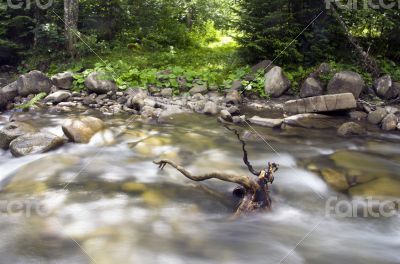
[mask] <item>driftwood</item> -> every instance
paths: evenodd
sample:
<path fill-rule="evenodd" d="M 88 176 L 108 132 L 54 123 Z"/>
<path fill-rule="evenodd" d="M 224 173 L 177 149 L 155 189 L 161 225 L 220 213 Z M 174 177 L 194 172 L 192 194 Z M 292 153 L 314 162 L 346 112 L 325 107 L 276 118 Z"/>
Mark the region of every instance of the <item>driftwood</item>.
<path fill-rule="evenodd" d="M 258 172 L 254 169 L 248 160 L 248 155 L 245 146 L 245 142 L 240 137 L 239 133 L 235 130 L 227 127 L 230 131 L 234 132 L 239 140 L 242 144 L 242 148 L 244 155 L 243 159 L 250 172 L 257 176 L 238 175 L 222 172 L 213 172 L 200 175 L 194 175 L 184 168 L 178 165 L 174 162 L 170 160 L 166 160 L 154 161 L 162 171 L 167 164 L 179 171 L 182 174 L 189 179 L 198 182 L 213 179 L 218 179 L 227 182 L 235 183 L 239 185 L 238 187 L 234 189 L 233 194 L 241 199 L 241 200 L 235 214 L 236 217 L 258 211 L 267 211 L 271 209 L 271 199 L 269 193 L 269 184 L 272 184 L 274 180 L 274 174 L 278 169 L 278 165 L 274 163 L 268 163 L 268 167 Z"/>

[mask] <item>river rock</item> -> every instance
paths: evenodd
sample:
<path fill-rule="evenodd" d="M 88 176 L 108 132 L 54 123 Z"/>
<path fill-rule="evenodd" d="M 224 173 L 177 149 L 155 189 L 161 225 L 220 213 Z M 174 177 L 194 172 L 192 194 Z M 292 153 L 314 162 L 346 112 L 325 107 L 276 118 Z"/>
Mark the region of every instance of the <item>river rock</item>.
<path fill-rule="evenodd" d="M 233 121 L 231 113 L 228 110 L 224 109 L 222 111 L 221 109 L 220 115 L 223 120 L 228 122 L 232 122 Z"/>
<path fill-rule="evenodd" d="M 365 128 L 354 122 L 348 122 L 346 123 L 345 123 L 341 126 L 339 128 L 337 132 L 338 135 L 341 136 L 348 137 L 346 136 L 358 135 L 362 135 L 366 134 L 366 132 Z"/>
<path fill-rule="evenodd" d="M 272 128 L 280 127 L 282 125 L 283 121 L 283 119 L 276 119 L 266 118 L 262 118 L 258 116 L 254 116 L 251 118 L 247 120 L 252 124 Z"/>
<path fill-rule="evenodd" d="M 302 99 L 294 100 L 287 101 L 284 105 L 284 110 L 285 112 L 294 114 L 309 113 L 328 112 L 342 110 L 354 109 L 357 107 L 357 103 L 354 97 L 351 93 L 342 94 L 326 95 L 306 98 Z"/>
<path fill-rule="evenodd" d="M 393 114 L 389 114 L 382 120 L 382 124 L 381 126 L 384 131 L 392 131 L 397 129 L 397 125 L 399 121 L 397 116 Z"/>
<path fill-rule="evenodd" d="M 329 94 L 353 93 L 355 99 L 358 99 L 362 91 L 365 84 L 361 76 L 357 73 L 350 71 L 343 71 L 334 75 L 333 79 L 328 83 L 328 87 L 327 89 Z"/>
<path fill-rule="evenodd" d="M 350 119 L 355 120 L 362 120 L 367 119 L 368 115 L 366 112 L 360 111 L 352 111 L 348 113 L 348 117 L 349 115 Z"/>
<path fill-rule="evenodd" d="M 100 119 L 93 117 L 84 117 L 79 119 L 69 119 L 63 124 L 62 129 L 67 138 L 73 142 L 78 143 L 88 143 L 94 134 L 99 131 L 103 129 L 105 126 L 104 122 Z"/>
<path fill-rule="evenodd" d="M 236 105 L 241 104 L 243 99 L 242 96 L 239 91 L 235 90 L 231 91 L 226 94 L 225 101 L 227 104 L 231 104 Z"/>
<path fill-rule="evenodd" d="M 349 187 L 348 181 L 347 180 L 346 175 L 335 170 L 330 168 L 324 168 L 326 169 L 322 169 L 321 173 L 323 178 L 328 184 L 330 186 L 336 191 L 341 192 L 346 191 Z"/>
<path fill-rule="evenodd" d="M 10 142 L 19 137 L 28 133 L 29 133 L 37 132 L 37 129 L 30 125 L 26 123 L 15 121 L 16 122 L 11 122 L 5 125 L 0 131 L 0 148 L 4 149 L 8 149 Z"/>
<path fill-rule="evenodd" d="M 74 81 L 73 74 L 70 72 L 65 72 L 63 73 L 59 73 L 51 77 L 51 82 L 52 80 L 53 85 L 60 89 L 70 90 L 72 88 L 73 82 Z"/>
<path fill-rule="evenodd" d="M 90 140 L 89 145 L 100 146 L 107 146 L 112 145 L 116 143 L 116 134 L 118 134 L 118 131 L 115 131 L 111 129 L 104 129 L 94 134 Z"/>
<path fill-rule="evenodd" d="M 203 110 L 203 113 L 207 115 L 214 115 L 218 114 L 218 107 L 216 103 L 211 101 L 207 101 L 209 102 L 206 102 Z"/>
<path fill-rule="evenodd" d="M 106 74 L 99 72 L 92 72 L 85 80 L 85 85 L 88 89 L 88 90 L 98 94 L 106 94 L 111 91 L 116 91 L 117 87 L 114 81 L 110 80 L 106 80 Z"/>
<path fill-rule="evenodd" d="M 193 84 L 195 85 L 189 90 L 189 94 L 192 95 L 196 94 L 197 93 L 205 94 L 209 91 L 208 90 L 206 85 Z"/>
<path fill-rule="evenodd" d="M 31 94 L 37 94 L 42 92 L 46 93 L 50 93 L 52 85 L 51 81 L 46 75 L 39 71 L 36 71 L 36 70 L 20 76 L 17 81 L 18 93 L 22 96 L 27 96 Z"/>
<path fill-rule="evenodd" d="M 145 106 L 145 102 L 141 95 L 137 95 L 128 98 L 126 103 L 124 104 L 128 107 L 135 110 L 140 111 Z"/>
<path fill-rule="evenodd" d="M 378 108 L 374 111 L 371 111 L 368 115 L 368 122 L 372 124 L 377 125 L 382 122 L 382 121 L 388 113 L 387 113 L 386 109 L 382 108 Z"/>
<path fill-rule="evenodd" d="M 186 112 L 179 107 L 174 105 L 170 105 L 172 106 L 169 106 L 164 110 L 161 112 L 158 118 L 158 122 L 161 123 L 163 123 L 174 120 L 174 116 Z"/>
<path fill-rule="evenodd" d="M 357 196 L 366 197 L 373 197 L 377 198 L 386 197 L 400 198 L 400 181 L 387 177 L 383 177 L 378 179 L 353 187 L 349 189 L 349 194 L 354 197 L 359 197 Z"/>
<path fill-rule="evenodd" d="M 18 95 L 18 89 L 17 82 L 14 82 L 0 89 L 0 110 L 3 109 L 5 109 L 9 103 L 13 102 L 14 98 Z"/>
<path fill-rule="evenodd" d="M 289 80 L 284 73 L 282 68 L 278 66 L 276 66 L 266 73 L 265 78 L 265 85 L 264 83 L 265 92 L 273 97 L 278 97 L 285 93 L 289 88 L 290 86 L 290 82 Z"/>
<path fill-rule="evenodd" d="M 161 96 L 166 97 L 172 97 L 173 93 L 173 89 L 169 88 L 165 88 L 161 90 Z"/>
<path fill-rule="evenodd" d="M 375 91 L 380 98 L 385 99 L 387 100 L 396 98 L 399 94 L 400 91 L 397 88 L 392 81 L 391 76 L 390 78 L 389 74 L 378 79 L 374 82 L 374 87 Z"/>
<path fill-rule="evenodd" d="M 318 114 L 299 114 L 297 115 L 292 116 L 285 118 L 284 117 L 283 123 L 287 125 L 299 127 L 310 128 L 329 128 L 336 127 L 337 125 L 337 121 L 333 118 L 329 116 Z"/>
<path fill-rule="evenodd" d="M 62 145 L 63 143 L 63 139 L 57 136 L 50 133 L 44 133 L 41 132 L 37 133 L 29 133 L 21 136 L 13 140 L 10 144 L 10 150 L 12 154 L 16 157 L 27 156 L 25 155 L 44 153 L 54 149 Z"/>
<path fill-rule="evenodd" d="M 323 94 L 323 88 L 319 82 L 315 78 L 309 77 L 303 83 L 300 92 L 300 97 L 303 98 L 318 96 Z"/>
<path fill-rule="evenodd" d="M 71 93 L 67 91 L 57 91 L 47 96 L 44 100 L 45 102 L 58 103 L 62 102 L 66 100 L 71 97 Z"/>

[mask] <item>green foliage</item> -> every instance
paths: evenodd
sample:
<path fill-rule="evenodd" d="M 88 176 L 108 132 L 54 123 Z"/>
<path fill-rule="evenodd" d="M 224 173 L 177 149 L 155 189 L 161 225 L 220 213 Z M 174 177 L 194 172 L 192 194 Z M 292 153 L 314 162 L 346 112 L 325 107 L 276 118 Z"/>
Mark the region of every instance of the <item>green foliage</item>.
<path fill-rule="evenodd" d="M 384 59 L 380 59 L 379 61 L 379 65 L 382 72 L 391 76 L 394 81 L 400 81 L 400 67 L 394 62 L 390 60 Z"/>
<path fill-rule="evenodd" d="M 265 78 L 264 69 L 261 69 L 256 73 L 255 78 L 255 79 L 251 81 L 242 81 L 242 85 L 243 85 L 245 91 L 250 92 L 248 91 L 254 92 L 260 96 L 262 98 L 268 98 L 271 96 L 265 93 Z"/>
<path fill-rule="evenodd" d="M 14 108 L 19 109 L 26 110 L 34 106 L 40 101 L 45 98 L 47 94 L 43 92 L 36 95 L 29 101 L 23 104 L 17 106 Z"/>
<path fill-rule="evenodd" d="M 306 78 L 314 71 L 314 67 L 305 68 L 301 65 L 297 67 L 289 67 L 284 70 L 286 70 L 285 72 L 288 78 L 291 82 L 291 89 L 294 93 L 298 94 L 300 91 L 301 85 Z"/>

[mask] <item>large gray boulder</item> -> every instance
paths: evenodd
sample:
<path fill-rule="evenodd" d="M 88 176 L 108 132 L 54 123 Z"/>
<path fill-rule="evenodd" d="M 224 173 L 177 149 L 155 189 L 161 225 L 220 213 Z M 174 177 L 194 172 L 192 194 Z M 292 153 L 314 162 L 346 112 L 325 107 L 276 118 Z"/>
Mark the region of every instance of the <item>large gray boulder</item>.
<path fill-rule="evenodd" d="M 274 66 L 265 76 L 265 92 L 273 97 L 278 97 L 285 93 L 289 88 L 290 86 L 290 82 L 289 80 L 284 73 L 282 68 L 278 66 Z"/>
<path fill-rule="evenodd" d="M 351 93 L 353 94 L 355 99 L 358 99 L 362 91 L 365 84 L 361 76 L 357 73 L 350 71 L 343 71 L 334 75 L 334 76 L 329 82 L 327 90 L 329 94 Z"/>
<path fill-rule="evenodd" d="M 72 88 L 73 82 L 74 81 L 73 74 L 70 72 L 66 72 L 62 73 L 59 73 L 51 77 L 51 82 L 52 80 L 53 85 L 60 89 L 64 89 L 69 90 Z"/>
<path fill-rule="evenodd" d="M 85 80 L 85 85 L 88 89 L 88 90 L 98 94 L 105 94 L 111 91 L 113 91 L 117 90 L 117 87 L 114 81 L 110 80 L 107 80 L 107 77 L 105 73 L 97 72 L 92 72 Z"/>
<path fill-rule="evenodd" d="M 63 139 L 57 136 L 50 133 L 45 133 L 39 132 L 37 133 L 29 133 L 21 136 L 13 140 L 10 144 L 10 150 L 13 156 L 18 157 L 34 154 L 44 153 L 54 149 L 62 145 L 64 141 Z"/>
<path fill-rule="evenodd" d="M 386 75 L 378 79 L 374 82 L 374 89 L 377 94 L 380 98 L 388 100 L 391 99 L 395 98 L 399 95 L 400 91 L 396 85 L 393 82 L 390 76 Z"/>
<path fill-rule="evenodd" d="M 28 133 L 37 132 L 37 129 L 30 125 L 26 123 L 15 121 L 16 122 L 11 122 L 5 125 L 0 131 L 0 148 L 4 149 L 8 149 L 10 142 L 19 137 Z"/>
<path fill-rule="evenodd" d="M 105 126 L 104 122 L 101 119 L 93 117 L 83 117 L 79 119 L 69 119 L 63 124 L 62 129 L 67 138 L 73 142 L 78 143 L 88 143 L 94 134 L 103 129 Z"/>
<path fill-rule="evenodd" d="M 20 76 L 17 81 L 18 93 L 22 96 L 27 96 L 31 94 L 36 94 L 44 92 L 45 93 L 50 93 L 52 85 L 51 81 L 46 75 L 39 71 L 34 70 L 26 74 Z"/>
<path fill-rule="evenodd" d="M 303 98 L 318 96 L 323 94 L 323 88 L 319 82 L 319 81 L 312 77 L 308 77 L 303 83 L 300 90 L 300 97 Z"/>
<path fill-rule="evenodd" d="M 0 89 L 0 110 L 6 108 L 8 104 L 8 103 L 12 102 L 14 98 L 18 95 L 18 89 L 17 82 L 14 82 Z"/>
<path fill-rule="evenodd" d="M 328 112 L 342 110 L 354 109 L 357 107 L 357 103 L 352 93 L 346 93 L 344 94 L 325 95 L 321 96 L 311 97 L 303 99 L 293 100 L 287 101 L 284 105 L 284 111 L 288 113 L 296 114 L 307 113 L 311 113 Z"/>

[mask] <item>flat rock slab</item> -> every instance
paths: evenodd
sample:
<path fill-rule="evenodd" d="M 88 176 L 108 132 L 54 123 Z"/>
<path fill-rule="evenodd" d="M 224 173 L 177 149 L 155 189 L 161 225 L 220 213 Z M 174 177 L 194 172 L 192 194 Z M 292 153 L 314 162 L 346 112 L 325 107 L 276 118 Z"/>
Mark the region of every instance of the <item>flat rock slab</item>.
<path fill-rule="evenodd" d="M 318 114 L 312 113 L 308 113 L 304 114 L 300 114 L 288 117 L 283 120 L 283 124 L 296 127 L 311 128 L 321 129 L 328 128 L 334 128 L 338 126 L 339 121 L 332 117 L 325 115 Z"/>
<path fill-rule="evenodd" d="M 357 103 L 352 93 L 344 93 L 342 94 L 325 95 L 307 98 L 297 100 L 293 100 L 287 101 L 284 105 L 284 111 L 288 113 L 296 114 L 309 113 L 332 112 L 332 111 L 345 110 L 356 109 Z"/>
<path fill-rule="evenodd" d="M 252 124 L 267 127 L 274 128 L 279 127 L 282 125 L 283 121 L 283 119 L 276 119 L 264 118 L 257 116 L 255 116 L 247 120 Z"/>

